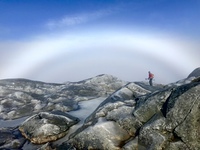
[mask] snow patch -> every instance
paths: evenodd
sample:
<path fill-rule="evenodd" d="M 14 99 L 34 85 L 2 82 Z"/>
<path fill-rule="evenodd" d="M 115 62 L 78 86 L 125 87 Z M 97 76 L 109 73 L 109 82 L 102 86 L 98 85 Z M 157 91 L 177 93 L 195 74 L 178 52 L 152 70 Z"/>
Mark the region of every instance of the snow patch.
<path fill-rule="evenodd" d="M 50 135 L 59 134 L 60 130 L 59 126 L 51 124 L 45 124 L 39 128 L 35 131 L 35 136 L 40 136 L 42 132 L 43 135 L 48 135 L 46 136 Z"/>
<path fill-rule="evenodd" d="M 36 110 L 40 110 L 46 106 L 46 105 L 41 103 L 37 103 L 34 108 Z"/>

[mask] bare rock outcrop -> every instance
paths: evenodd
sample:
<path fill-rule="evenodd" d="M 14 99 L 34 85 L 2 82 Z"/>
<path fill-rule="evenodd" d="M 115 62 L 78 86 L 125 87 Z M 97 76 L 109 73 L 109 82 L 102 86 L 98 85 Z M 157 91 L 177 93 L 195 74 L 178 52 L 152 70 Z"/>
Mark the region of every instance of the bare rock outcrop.
<path fill-rule="evenodd" d="M 155 84 L 153 87 L 143 82 L 133 82 L 129 83 L 121 81 L 109 75 L 102 75 L 89 79 L 74 83 L 58 84 L 55 85 L 43 83 L 31 83 L 26 81 L 22 84 L 12 86 L 11 82 L 4 81 L 0 81 L 0 103 L 0 117 L 6 114 L 8 118 L 16 117 L 17 109 L 25 104 L 29 104 L 39 99 L 40 104 L 46 103 L 44 107 L 39 107 L 44 105 L 33 105 L 39 110 L 31 112 L 32 105 L 25 108 L 34 115 L 19 126 L 22 135 L 12 138 L 14 133 L 9 131 L 9 129 L 5 130 L 0 129 L 0 133 L 10 138 L 0 140 L 0 147 L 12 148 L 12 144 L 7 144 L 13 139 L 18 140 L 19 146 L 16 148 L 21 148 L 25 140 L 22 136 L 34 143 L 40 144 L 39 149 L 62 149 L 77 150 L 82 149 L 123 150 L 162 150 L 160 149 L 169 150 L 185 149 L 188 150 L 200 150 L 200 116 L 199 112 L 200 108 L 200 78 L 198 74 L 198 68 L 186 78 L 164 86 Z M 109 96 L 85 119 L 84 124 L 69 134 L 66 139 L 59 144 L 52 142 L 66 135 L 69 129 L 79 121 L 77 118 L 63 114 L 66 110 L 62 109 L 64 105 L 72 110 L 76 110 L 75 107 L 81 101 L 89 100 L 91 98 L 96 98 L 103 95 Z M 49 105 L 45 102 L 52 102 L 52 105 Z M 44 113 L 42 110 L 48 111 Z M 61 110 L 59 112 L 55 110 Z M 34 88 L 29 88 L 30 86 Z"/>
<path fill-rule="evenodd" d="M 193 79 L 191 82 L 179 85 L 152 89 L 151 87 L 139 85 L 134 83 L 127 84 L 105 100 L 85 121 L 84 125 L 73 134 L 68 142 L 78 149 L 102 149 L 106 150 L 113 149 L 117 150 L 121 149 L 126 150 L 147 150 L 145 149 L 153 150 L 168 149 L 166 150 L 188 149 L 188 150 L 192 149 L 196 150 L 200 149 L 200 132 L 199 128 L 200 124 L 200 117 L 199 113 L 200 107 L 200 84 L 199 80 Z"/>
<path fill-rule="evenodd" d="M 1 150 L 5 150 L 9 149 L 18 150 L 22 148 L 24 143 L 25 143 L 26 140 L 25 140 L 20 132 L 17 128 L 0 128 L 0 148 Z"/>
<path fill-rule="evenodd" d="M 195 77 L 199 77 L 200 75 L 200 67 L 197 68 L 191 72 L 188 76 L 188 78 Z"/>
<path fill-rule="evenodd" d="M 85 101 L 103 96 L 105 97 L 109 95 L 127 83 L 127 82 L 121 80 L 111 75 L 106 75 L 104 74 L 88 79 L 78 82 L 69 82 L 61 84 L 40 82 L 41 81 L 36 81 L 25 79 L 8 79 L 0 80 L 0 119 L 9 120 L 33 115 L 43 111 L 47 112 L 56 111 L 68 112 L 74 110 L 79 109 L 78 101 Z"/>
<path fill-rule="evenodd" d="M 66 135 L 70 127 L 77 123 L 79 120 L 78 118 L 72 117 L 68 115 L 68 118 L 67 116 L 51 114 L 46 112 L 42 112 L 40 113 L 35 115 L 31 117 L 26 120 L 19 126 L 19 130 L 21 131 L 22 135 L 33 143 L 36 144 L 40 144 L 49 142 L 54 141 L 63 137 Z"/>
<path fill-rule="evenodd" d="M 132 113 L 134 109 L 138 99 L 135 99 L 135 97 L 141 97 L 147 94 L 147 95 L 151 93 L 150 89 L 153 89 L 148 85 L 146 89 L 135 83 L 129 83 L 114 93 L 109 97 L 102 103 L 97 108 L 94 113 L 89 116 L 85 121 L 84 125 L 73 135 L 69 141 L 69 143 L 73 145 L 78 149 L 116 149 L 120 149 L 129 139 L 137 134 L 137 130 L 142 126 L 142 122 L 136 117 L 134 117 Z"/>

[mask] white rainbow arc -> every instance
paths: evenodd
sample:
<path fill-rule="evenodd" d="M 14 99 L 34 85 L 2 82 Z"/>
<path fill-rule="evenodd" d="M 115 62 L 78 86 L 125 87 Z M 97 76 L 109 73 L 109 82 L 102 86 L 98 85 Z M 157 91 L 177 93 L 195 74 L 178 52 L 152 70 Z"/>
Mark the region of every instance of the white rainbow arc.
<path fill-rule="evenodd" d="M 171 71 L 181 72 L 185 75 L 186 74 L 197 66 L 199 62 L 198 56 L 192 55 L 191 52 L 186 45 L 187 45 L 187 41 L 182 41 L 185 43 L 180 43 L 180 40 L 173 38 L 153 33 L 154 35 L 150 34 L 134 32 L 127 33 L 125 32 L 116 32 L 112 31 L 102 32 L 96 32 L 94 33 L 86 31 L 79 34 L 69 34 L 63 33 L 59 35 L 59 34 L 53 37 L 43 36 L 36 38 L 32 40 L 16 44 L 15 49 L 10 49 L 10 51 L 15 51 L 15 56 L 11 55 L 7 62 L 4 65 L 4 70 L 0 74 L 0 78 L 21 77 L 25 77 L 29 79 L 30 73 L 37 72 L 38 76 L 37 79 L 40 79 L 41 66 L 54 70 L 58 71 L 60 58 L 66 57 L 66 61 L 73 67 L 73 65 L 77 68 L 77 64 L 72 64 L 76 61 L 87 62 L 97 60 L 93 64 L 98 63 L 101 54 L 104 55 L 106 54 L 110 56 L 113 61 L 119 58 L 114 58 L 114 56 L 120 57 L 116 53 L 123 54 L 125 58 L 127 52 L 127 59 L 130 59 L 130 54 L 134 56 L 139 54 L 141 58 L 144 57 L 148 60 L 142 60 L 138 62 L 144 65 L 151 62 L 148 58 L 154 59 L 158 63 L 154 70 L 159 69 L 165 72 L 164 70 Z M 57 66 L 52 67 L 47 65 L 53 60 L 57 60 Z M 71 53 L 77 54 L 77 57 L 74 57 L 75 60 L 68 59 Z M 83 54 L 88 52 L 87 56 L 81 56 L 78 54 Z M 167 67 L 169 68 L 163 68 L 162 65 Z M 130 63 L 135 60 L 129 60 Z M 62 62 L 63 66 L 66 63 Z M 54 80 L 57 78 L 53 76 Z M 192 58 L 195 61 L 191 61 Z"/>

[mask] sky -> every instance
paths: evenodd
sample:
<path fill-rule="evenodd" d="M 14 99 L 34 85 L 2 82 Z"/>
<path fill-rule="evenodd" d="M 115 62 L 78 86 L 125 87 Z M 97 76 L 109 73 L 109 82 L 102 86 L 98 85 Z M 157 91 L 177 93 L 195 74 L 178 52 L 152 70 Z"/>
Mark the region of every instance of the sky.
<path fill-rule="evenodd" d="M 23 78 L 45 82 L 62 83 L 67 81 L 76 82 L 102 74 L 109 74 L 126 81 L 144 81 L 148 76 L 148 70 L 155 74 L 155 82 L 165 84 L 177 81 L 186 77 L 196 68 L 200 66 L 200 49 L 200 21 L 199 17 L 200 11 L 200 0 L 0 0 L 0 79 L 15 78 Z"/>

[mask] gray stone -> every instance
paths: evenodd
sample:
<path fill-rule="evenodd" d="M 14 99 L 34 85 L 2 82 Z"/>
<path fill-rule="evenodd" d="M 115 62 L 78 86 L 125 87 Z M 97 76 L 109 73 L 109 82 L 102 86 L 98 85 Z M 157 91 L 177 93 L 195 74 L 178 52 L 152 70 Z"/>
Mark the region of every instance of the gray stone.
<path fill-rule="evenodd" d="M 188 78 L 193 77 L 199 77 L 200 75 L 200 67 L 197 68 L 191 72 L 188 76 Z"/>
<path fill-rule="evenodd" d="M 122 148 L 122 150 L 138 150 L 138 137 L 136 137 L 132 139 L 127 142 Z"/>
<path fill-rule="evenodd" d="M 76 148 L 81 149 L 103 149 L 108 150 L 113 149 L 111 150 L 116 150 L 120 149 L 120 146 L 122 142 L 127 140 L 129 137 L 128 133 L 124 130 L 116 123 L 113 121 L 106 121 L 99 119 L 99 121 L 94 125 L 96 126 L 91 126 L 88 128 L 83 131 L 85 132 L 80 132 L 78 135 L 73 138 L 73 146 L 74 144 Z"/>
<path fill-rule="evenodd" d="M 156 92 L 150 95 L 148 95 L 144 98 L 141 100 L 139 99 L 135 109 L 134 108 L 133 115 L 135 116 L 142 122 L 144 123 L 148 121 L 151 117 L 161 110 L 162 107 L 165 102 L 170 95 L 172 90 L 168 89 L 167 90 Z"/>
<path fill-rule="evenodd" d="M 176 141 L 172 142 L 169 142 L 168 146 L 167 144 L 165 150 L 192 150 L 188 148 L 187 145 L 186 145 L 181 141 Z"/>
<path fill-rule="evenodd" d="M 186 106 L 182 107 L 180 107 L 179 112 L 183 111 L 187 112 L 187 114 L 180 124 L 175 128 L 175 133 L 176 133 L 178 137 L 180 137 L 183 142 L 191 149 L 198 150 L 200 149 L 200 112 L 200 85 L 197 86 L 191 89 L 191 91 L 189 91 L 187 100 L 185 97 L 185 99 L 191 103 L 189 109 L 191 110 L 187 111 L 187 109 L 183 107 L 186 107 L 187 107 L 187 103 L 185 102 Z"/>
<path fill-rule="evenodd" d="M 23 136 L 24 136 L 28 139 L 33 143 L 38 144 L 46 143 L 47 142 L 54 141 L 65 136 L 67 133 L 68 129 L 79 121 L 78 119 L 74 119 L 74 117 L 71 117 L 71 118 L 59 115 L 51 114 L 46 112 L 42 112 L 40 113 L 35 115 L 31 117 L 26 120 L 19 126 L 19 130 L 20 130 Z"/>
<path fill-rule="evenodd" d="M 69 142 L 73 145 L 78 149 L 121 149 L 128 139 L 136 136 L 138 129 L 143 125 L 132 113 L 136 104 L 135 97 L 144 95 L 150 93 L 150 91 L 134 83 L 130 83 L 115 92 L 102 103 L 97 108 L 85 121 L 84 125 L 71 136 Z M 131 146 L 126 146 L 129 147 Z"/>
<path fill-rule="evenodd" d="M 48 83 L 23 79 L 8 79 L 0 80 L 0 119 L 8 120 L 20 118 L 26 116 L 30 116 L 38 113 L 44 111 L 49 112 L 58 110 L 64 112 L 75 110 L 79 108 L 78 102 L 92 99 L 100 97 L 104 97 L 108 96 L 115 91 L 127 83 L 127 82 L 120 80 L 117 78 L 110 75 L 100 75 L 95 77 L 85 80 L 78 82 L 69 82 L 61 84 L 52 83 Z"/>
<path fill-rule="evenodd" d="M 170 133 L 165 131 L 166 124 L 165 119 L 162 114 L 163 113 L 158 113 L 155 115 L 147 122 L 142 126 L 139 132 L 138 147 L 138 148 L 142 150 L 147 148 L 150 150 L 154 150 L 165 149 L 165 147 L 168 141 L 173 135 Z"/>
<path fill-rule="evenodd" d="M 166 115 L 167 120 L 167 130 L 171 132 L 172 131 L 180 124 L 182 123 L 191 111 L 193 109 L 194 105 L 199 99 L 200 90 L 199 85 L 197 87 L 195 83 L 191 83 L 191 84 L 184 85 L 175 89 L 166 103 L 165 107 L 166 111 L 165 113 L 164 111 L 164 115 Z"/>
<path fill-rule="evenodd" d="M 55 150 L 51 147 L 50 143 L 47 143 L 43 145 L 39 148 L 36 150 Z"/>
<path fill-rule="evenodd" d="M 25 139 L 21 134 L 19 130 L 15 128 L 0 128 L 0 149 L 11 149 L 15 150 L 16 148 L 16 150 L 21 149 L 26 140 Z"/>

